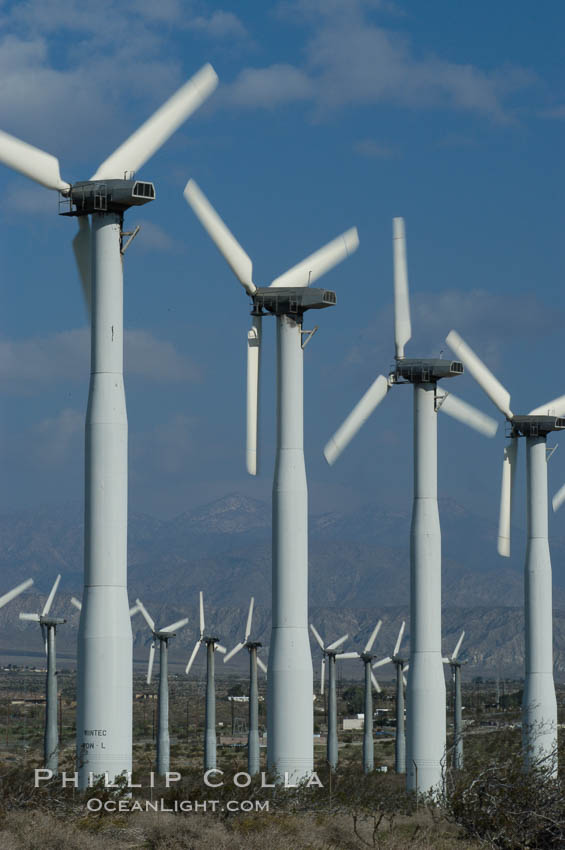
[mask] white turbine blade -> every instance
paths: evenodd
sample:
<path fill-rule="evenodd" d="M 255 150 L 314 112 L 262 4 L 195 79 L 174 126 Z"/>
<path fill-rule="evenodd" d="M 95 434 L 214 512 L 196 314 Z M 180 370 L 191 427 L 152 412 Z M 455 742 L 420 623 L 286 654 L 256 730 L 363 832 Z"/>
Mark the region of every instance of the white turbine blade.
<path fill-rule="evenodd" d="M 189 660 L 185 669 L 185 673 L 188 674 L 192 666 L 197 653 L 199 648 L 201 644 L 201 640 L 198 640 L 195 645 Z"/>
<path fill-rule="evenodd" d="M 324 455 L 328 463 L 332 465 L 356 434 L 388 392 L 389 386 L 388 380 L 383 375 L 379 375 L 326 445 L 324 449 Z"/>
<path fill-rule="evenodd" d="M 146 678 L 147 684 L 151 683 L 153 664 L 154 664 L 155 648 L 155 644 L 154 640 L 151 644 L 150 649 L 148 665 L 147 680 Z"/>
<path fill-rule="evenodd" d="M 554 513 L 558 510 L 565 501 L 565 484 L 554 494 L 552 501 L 552 506 Z"/>
<path fill-rule="evenodd" d="M 478 383 L 497 408 L 510 420 L 513 415 L 509 407 L 510 401 L 510 394 L 495 377 L 481 360 L 465 342 L 456 331 L 452 329 L 446 339 L 447 343 Z"/>
<path fill-rule="evenodd" d="M 136 614 L 140 611 L 139 605 L 136 604 L 129 609 L 129 613 L 130 619 Z"/>
<path fill-rule="evenodd" d="M 83 295 L 89 317 L 91 310 L 91 236 L 89 215 L 78 216 L 79 229 L 73 240 L 72 245 L 76 263 L 82 287 Z"/>
<path fill-rule="evenodd" d="M 322 639 L 315 627 L 311 624 L 310 623 L 310 628 L 317 642 L 321 648 L 323 651 L 324 649 L 324 644 Z"/>
<path fill-rule="evenodd" d="M 510 557 L 510 543 L 512 508 L 512 503 L 518 447 L 518 438 L 512 437 L 509 443 L 504 450 L 501 489 L 498 537 L 497 548 L 500 555 L 506 557 Z"/>
<path fill-rule="evenodd" d="M 63 192 L 69 190 L 71 185 L 61 179 L 58 159 L 54 156 L 43 151 L 0 130 L 0 162 L 39 183 L 47 188 Z"/>
<path fill-rule="evenodd" d="M 176 621 L 170 625 L 160 630 L 165 633 L 171 633 L 185 626 L 189 622 L 189 618 L 183 618 L 182 620 Z"/>
<path fill-rule="evenodd" d="M 45 654 L 47 657 L 48 653 L 48 632 L 46 627 L 45 627 L 42 623 L 40 627 L 41 629 L 42 636 L 44 643 Z"/>
<path fill-rule="evenodd" d="M 463 630 L 452 654 L 452 660 L 455 660 L 457 657 L 463 640 L 465 635 L 465 630 Z"/>
<path fill-rule="evenodd" d="M 226 663 L 245 646 L 245 642 L 240 642 L 229 651 L 225 656 L 223 660 L 225 664 Z"/>
<path fill-rule="evenodd" d="M 227 654 L 227 648 L 222 645 L 218 643 L 214 644 L 214 648 L 215 652 L 216 650 L 223 654 Z"/>
<path fill-rule="evenodd" d="M 382 620 L 379 619 L 370 637 L 365 646 L 364 651 L 366 653 L 370 651 L 382 625 Z"/>
<path fill-rule="evenodd" d="M 270 287 L 307 287 L 336 265 L 355 252 L 359 244 L 357 229 L 351 228 L 272 281 Z"/>
<path fill-rule="evenodd" d="M 372 666 L 373 669 L 380 667 L 392 662 L 392 658 L 390 657 L 386 657 L 374 663 Z"/>
<path fill-rule="evenodd" d="M 411 326 L 409 296 L 407 271 L 404 220 L 398 217 L 393 219 L 393 246 L 394 268 L 394 314 L 396 358 L 401 360 L 404 356 L 404 347 L 411 337 Z"/>
<path fill-rule="evenodd" d="M 72 605 L 80 611 L 82 610 L 82 602 L 75 597 L 73 595 L 70 600 Z"/>
<path fill-rule="evenodd" d="M 407 685 L 407 681 L 406 677 L 403 672 L 402 677 L 402 679 L 404 687 L 408 686 Z"/>
<path fill-rule="evenodd" d="M 256 475 L 258 470 L 258 434 L 260 367 L 262 328 L 262 317 L 258 315 L 252 315 L 252 326 L 247 335 L 247 387 L 246 410 L 246 462 L 247 470 L 250 475 Z"/>
<path fill-rule="evenodd" d="M 325 676 L 325 654 L 322 658 L 321 665 L 321 676 L 320 683 L 321 681 L 320 690 L 320 694 L 322 695 L 324 694 Z"/>
<path fill-rule="evenodd" d="M 53 601 L 55 595 L 61 578 L 61 574 L 58 574 L 48 597 L 42 612 L 42 616 L 46 616 L 49 612 L 51 608 Z"/>
<path fill-rule="evenodd" d="M 148 625 L 152 632 L 156 631 L 155 630 L 155 623 L 148 613 L 140 599 L 136 598 L 136 605 L 138 606 L 139 610 L 146 621 Z"/>
<path fill-rule="evenodd" d="M 410 669 L 410 664 L 408 663 L 403 665 L 403 671 L 406 672 Z"/>
<path fill-rule="evenodd" d="M 257 291 L 252 279 L 252 261 L 211 205 L 194 180 L 190 179 L 186 185 L 184 191 L 184 196 L 217 248 L 249 295 L 253 295 Z"/>
<path fill-rule="evenodd" d="M 443 398 L 439 410 L 447 414 L 453 418 L 489 437 L 493 437 L 497 431 L 498 425 L 497 421 L 471 405 L 449 392 L 438 390 L 438 398 Z"/>
<path fill-rule="evenodd" d="M 40 615 L 36 613 L 19 613 L 19 619 L 25 621 L 40 622 Z"/>
<path fill-rule="evenodd" d="M 397 639 L 394 649 L 393 653 L 393 657 L 396 657 L 398 654 L 404 633 L 406 624 L 404 620 L 402 622 Z"/>
<path fill-rule="evenodd" d="M 156 111 L 152 116 L 100 165 L 91 180 L 122 178 L 126 172 L 135 172 L 146 163 L 149 159 L 214 90 L 218 83 L 218 78 L 211 65 L 206 64 Z"/>
<path fill-rule="evenodd" d="M 357 658 L 361 657 L 359 653 L 354 651 L 349 652 L 341 653 L 336 654 L 335 658 L 341 660 Z"/>
<path fill-rule="evenodd" d="M 205 627 L 204 611 L 203 598 L 203 593 L 201 590 L 199 593 L 199 613 L 200 635 L 201 639 L 204 635 Z"/>
<path fill-rule="evenodd" d="M 254 597 L 251 597 L 248 615 L 245 632 L 244 643 L 248 640 L 251 630 L 252 618 L 254 606 Z"/>
<path fill-rule="evenodd" d="M 34 580 L 30 578 L 12 589 L 2 596 L 0 598 L 0 608 L 4 607 L 10 601 L 15 598 L 23 592 L 28 588 L 34 584 Z"/>
<path fill-rule="evenodd" d="M 376 678 L 372 672 L 371 673 L 371 679 L 373 686 L 375 689 L 377 693 L 381 693 L 381 688 Z"/>
<path fill-rule="evenodd" d="M 559 417 L 565 417 L 565 394 L 540 406 L 531 411 L 529 415 L 547 415 Z"/>
<path fill-rule="evenodd" d="M 442 658 L 442 663 L 446 664 L 450 664 L 451 663 L 451 659 L 449 657 L 445 656 L 443 657 Z"/>
<path fill-rule="evenodd" d="M 267 674 L 267 667 L 262 660 L 258 657 L 257 658 L 257 664 L 260 669 L 266 674 Z"/>
<path fill-rule="evenodd" d="M 340 646 L 348 639 L 349 636 L 350 635 L 346 634 L 341 637 L 328 646 L 326 649 L 332 651 L 336 649 Z"/>

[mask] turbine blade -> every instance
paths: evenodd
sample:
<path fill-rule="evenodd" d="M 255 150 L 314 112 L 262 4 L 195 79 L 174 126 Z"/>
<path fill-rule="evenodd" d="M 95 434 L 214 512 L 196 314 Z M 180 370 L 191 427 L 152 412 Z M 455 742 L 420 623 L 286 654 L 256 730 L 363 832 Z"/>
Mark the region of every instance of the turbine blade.
<path fill-rule="evenodd" d="M 154 661 L 155 651 L 155 643 L 154 641 L 151 643 L 148 664 L 147 680 L 147 684 L 151 684 L 152 673 Z"/>
<path fill-rule="evenodd" d="M 199 611 L 200 633 L 201 639 L 204 635 L 205 627 L 204 611 L 203 600 L 203 593 L 201 590 L 199 593 Z"/>
<path fill-rule="evenodd" d="M 227 648 L 222 645 L 218 643 L 214 643 L 214 648 L 215 652 L 216 650 L 223 654 L 227 654 Z"/>
<path fill-rule="evenodd" d="M 372 668 L 375 669 L 377 668 L 385 665 L 392 662 L 392 658 L 390 657 L 386 657 L 372 664 Z"/>
<path fill-rule="evenodd" d="M 332 465 L 387 394 L 389 387 L 388 380 L 383 375 L 379 375 L 326 445 L 324 449 L 324 454 L 328 463 Z"/>
<path fill-rule="evenodd" d="M 206 231 L 234 273 L 249 295 L 253 295 L 257 291 L 252 279 L 252 261 L 211 205 L 194 180 L 190 179 L 186 185 L 184 192 L 185 198 Z"/>
<path fill-rule="evenodd" d="M 258 315 L 252 315 L 252 326 L 247 335 L 247 387 L 246 410 L 247 414 L 246 421 L 246 460 L 247 470 L 250 475 L 256 475 L 258 470 L 258 431 L 259 409 L 260 364 L 262 332 L 262 317 Z"/>
<path fill-rule="evenodd" d="M 402 668 L 404 672 L 406 672 L 410 669 L 410 665 L 408 662 L 407 664 L 403 664 L 403 668 Z"/>
<path fill-rule="evenodd" d="M 89 215 L 78 216 L 79 229 L 74 238 L 72 244 L 74 255 L 82 287 L 83 295 L 88 315 L 91 316 L 91 236 Z"/>
<path fill-rule="evenodd" d="M 321 649 L 324 650 L 324 644 L 322 639 L 315 627 L 311 624 L 310 623 L 310 628 L 313 634 Z"/>
<path fill-rule="evenodd" d="M 558 397 L 531 411 L 529 415 L 547 415 L 559 417 L 565 417 L 565 395 Z"/>
<path fill-rule="evenodd" d="M 245 642 L 240 642 L 226 654 L 223 660 L 225 664 L 226 663 L 245 646 Z"/>
<path fill-rule="evenodd" d="M 439 410 L 488 437 L 493 437 L 497 431 L 498 425 L 496 420 L 449 392 L 438 390 L 438 397 L 443 398 Z"/>
<path fill-rule="evenodd" d="M 382 620 L 379 619 L 370 637 L 365 646 L 364 651 L 366 653 L 370 651 L 379 632 L 382 625 Z"/>
<path fill-rule="evenodd" d="M 254 597 L 251 597 L 248 615 L 245 632 L 244 643 L 248 640 L 251 630 L 252 618 L 254 606 Z"/>
<path fill-rule="evenodd" d="M 47 629 L 42 623 L 40 627 L 41 629 L 42 636 L 44 643 L 45 654 L 47 657 L 48 653 L 48 634 Z"/>
<path fill-rule="evenodd" d="M 322 695 L 324 694 L 325 676 L 325 654 L 322 658 L 321 665 L 321 677 L 320 694 Z"/>
<path fill-rule="evenodd" d="M 404 347 L 411 337 L 411 324 L 406 255 L 404 220 L 398 217 L 393 219 L 393 245 L 394 267 L 394 314 L 396 358 L 401 360 L 404 356 Z"/>
<path fill-rule="evenodd" d="M 341 660 L 357 658 L 361 657 L 359 653 L 354 651 L 349 652 L 341 653 L 336 654 L 335 658 Z"/>
<path fill-rule="evenodd" d="M 374 688 L 377 693 L 381 693 L 381 688 L 376 678 L 372 672 L 371 673 L 371 680 Z"/>
<path fill-rule="evenodd" d="M 450 664 L 451 663 L 451 659 L 449 657 L 445 656 L 443 656 L 442 659 L 442 663 L 446 664 Z"/>
<path fill-rule="evenodd" d="M 341 645 L 348 639 L 349 635 L 345 634 L 327 647 L 326 648 L 327 650 L 332 651 L 336 649 Z"/>
<path fill-rule="evenodd" d="M 497 549 L 499 554 L 504 557 L 510 557 L 510 547 L 511 525 L 513 492 L 515 479 L 518 445 L 518 441 L 517 437 L 512 437 L 509 443 L 504 450 L 504 454 L 502 474 L 498 537 Z"/>
<path fill-rule="evenodd" d="M 565 501 L 565 484 L 554 494 L 552 501 L 552 507 L 554 512 L 558 512 L 557 511 Z"/>
<path fill-rule="evenodd" d="M 131 618 L 140 611 L 139 605 L 136 604 L 129 609 L 129 614 L 130 618 Z"/>
<path fill-rule="evenodd" d="M 306 287 L 310 285 L 324 274 L 356 251 L 359 244 L 357 229 L 351 228 L 272 281 L 270 287 Z"/>
<path fill-rule="evenodd" d="M 206 64 L 181 87 L 137 130 L 100 165 L 91 180 L 122 178 L 126 172 L 135 172 L 145 164 L 150 158 L 169 138 L 215 89 L 219 80 L 211 65 Z"/>
<path fill-rule="evenodd" d="M 407 687 L 407 679 L 403 672 L 402 677 L 402 679 L 404 687 Z"/>
<path fill-rule="evenodd" d="M 185 673 L 188 674 L 192 666 L 197 653 L 199 648 L 201 644 L 201 640 L 198 640 L 195 645 L 189 660 L 185 669 Z"/>
<path fill-rule="evenodd" d="M 0 608 L 4 607 L 4 606 L 23 592 L 28 588 L 33 585 L 34 581 L 32 578 L 30 578 L 12 589 L 2 596 L 0 598 Z"/>
<path fill-rule="evenodd" d="M 58 574 L 48 597 L 42 612 L 42 616 L 46 616 L 50 610 L 61 578 L 61 574 Z"/>
<path fill-rule="evenodd" d="M 189 618 L 184 618 L 175 622 L 168 626 L 160 630 L 165 633 L 171 633 L 185 626 L 189 622 Z"/>
<path fill-rule="evenodd" d="M 76 598 L 77 597 L 72 596 L 70 601 L 74 606 L 76 608 L 80 611 L 82 610 L 82 605 L 81 601 Z"/>
<path fill-rule="evenodd" d="M 500 411 L 505 415 L 507 419 L 512 419 L 513 414 L 509 407 L 510 401 L 510 394 L 496 378 L 456 331 L 451 330 L 446 339 L 447 343 L 478 383 L 486 394 Z"/>
<path fill-rule="evenodd" d="M 257 658 L 257 664 L 260 669 L 266 674 L 267 674 L 267 667 L 262 660 L 258 657 Z"/>
<path fill-rule="evenodd" d="M 156 631 L 155 630 L 155 623 L 148 613 L 145 607 L 139 598 L 136 598 L 136 603 L 142 615 L 152 632 Z"/>
<path fill-rule="evenodd" d="M 19 619 L 25 621 L 40 622 L 40 615 L 36 613 L 19 613 Z"/>
<path fill-rule="evenodd" d="M 393 653 L 393 657 L 397 656 L 400 648 L 406 625 L 405 621 L 402 622 L 397 639 L 394 649 Z"/>
<path fill-rule="evenodd" d="M 54 156 L 43 151 L 0 130 L 0 161 L 8 167 L 19 172 L 25 176 L 50 189 L 64 192 L 70 189 L 70 184 L 60 178 L 59 160 Z"/>
<path fill-rule="evenodd" d="M 463 640 L 465 635 L 465 630 L 463 630 L 453 652 L 452 656 L 452 660 L 455 660 L 457 657 Z"/>

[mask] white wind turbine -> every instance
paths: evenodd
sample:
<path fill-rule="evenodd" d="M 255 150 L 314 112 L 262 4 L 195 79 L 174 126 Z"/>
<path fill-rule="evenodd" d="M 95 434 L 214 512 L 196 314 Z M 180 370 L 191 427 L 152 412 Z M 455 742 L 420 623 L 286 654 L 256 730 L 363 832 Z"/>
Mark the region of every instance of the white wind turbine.
<path fill-rule="evenodd" d="M 258 725 L 258 691 L 257 666 L 266 674 L 268 668 L 258 656 L 257 649 L 263 645 L 257 641 L 250 641 L 249 637 L 251 633 L 252 618 L 254 606 L 254 597 L 252 597 L 250 603 L 243 641 L 239 643 L 224 656 L 224 664 L 232 658 L 245 646 L 249 651 L 250 669 L 249 708 L 248 751 L 248 772 L 250 776 L 258 775 L 260 768 L 260 755 Z"/>
<path fill-rule="evenodd" d="M 157 629 L 154 621 L 149 614 L 140 599 L 136 599 L 136 607 L 141 613 L 152 633 L 148 665 L 147 684 L 151 683 L 156 644 L 158 640 L 160 649 L 160 670 L 158 700 L 158 723 L 156 755 L 156 773 L 162 776 L 169 772 L 170 764 L 169 709 L 168 668 L 168 641 L 175 636 L 176 631 L 188 624 L 188 618 L 183 618 L 161 629 Z"/>
<path fill-rule="evenodd" d="M 185 188 L 185 197 L 220 252 L 252 300 L 252 326 L 247 338 L 247 469 L 251 475 L 257 472 L 257 435 L 261 322 L 265 312 L 277 317 L 277 442 L 273 488 L 272 568 L 272 627 L 268 668 L 268 766 L 279 778 L 286 774 L 294 781 L 309 775 L 313 768 L 313 745 L 312 664 L 308 632 L 308 532 L 307 487 L 303 447 L 303 349 L 314 331 L 302 331 L 303 315 L 306 310 L 329 307 L 336 303 L 335 292 L 311 287 L 316 280 L 356 250 L 358 239 L 356 228 L 349 230 L 277 278 L 268 287 L 256 287 L 252 277 L 252 262 L 192 179 Z"/>
<path fill-rule="evenodd" d="M 510 426 L 510 442 L 504 450 L 498 536 L 498 553 L 507 558 L 510 554 L 510 537 L 512 498 L 517 461 L 518 439 L 524 436 L 526 441 L 527 477 L 526 490 L 527 512 L 527 546 L 525 562 L 525 680 L 522 709 L 522 727 L 525 764 L 527 768 L 541 759 L 552 758 L 557 772 L 557 710 L 553 675 L 552 620 L 552 577 L 548 533 L 547 438 L 550 432 L 565 429 L 565 395 L 550 401 L 530 411 L 529 415 L 515 415 L 510 408 L 510 394 L 458 334 L 452 330 L 447 337 L 447 343 L 457 354 L 486 394 L 505 417 Z"/>
<path fill-rule="evenodd" d="M 454 769 L 459 770 L 463 769 L 463 747 L 462 724 L 462 704 L 461 681 L 461 666 L 466 662 L 458 660 L 458 655 L 466 632 L 463 630 L 458 640 L 451 656 L 444 657 L 443 662 L 450 665 L 454 687 L 453 704 L 454 748 L 453 765 Z"/>
<path fill-rule="evenodd" d="M 394 663 L 396 670 L 396 726 L 395 749 L 395 771 L 399 774 L 406 774 L 406 746 L 404 700 L 404 688 L 407 684 L 405 673 L 409 668 L 409 664 L 399 654 L 406 623 L 402 621 L 392 655 L 381 659 L 373 665 L 373 670 L 388 663 Z"/>
<path fill-rule="evenodd" d="M 405 358 L 404 347 L 411 337 L 411 327 L 403 218 L 394 218 L 393 223 L 394 272 L 395 368 L 387 377 L 380 374 L 325 447 L 324 453 L 328 463 L 333 464 L 393 385 L 411 383 L 414 387 L 414 482 L 411 533 L 411 672 L 407 697 L 407 789 L 425 792 L 442 787 L 442 768 L 445 756 L 446 735 L 445 712 L 445 683 L 442 665 L 441 640 L 441 538 L 437 500 L 437 411 L 441 410 L 488 436 L 493 436 L 497 426 L 493 420 L 451 394 L 437 388 L 438 381 L 463 373 L 463 365 L 455 361 L 431 358 Z"/>
<path fill-rule="evenodd" d="M 205 721 L 204 764 L 204 770 L 216 769 L 216 717 L 215 694 L 215 665 L 214 652 L 218 651 L 225 655 L 227 651 L 225 647 L 220 644 L 218 636 L 205 636 L 205 624 L 203 598 L 203 594 L 200 590 L 199 597 L 199 617 L 200 633 L 186 667 L 185 671 L 188 675 L 201 645 L 206 645 L 207 653 L 207 667 Z"/>
<path fill-rule="evenodd" d="M 344 657 L 344 654 L 338 654 L 337 649 L 349 638 L 348 633 L 325 647 L 323 640 L 314 626 L 310 623 L 310 629 L 322 651 L 320 686 L 320 693 L 324 695 L 325 674 L 326 658 L 328 659 L 329 675 L 328 700 L 327 757 L 327 761 L 332 771 L 336 769 L 338 761 L 337 718 L 336 686 L 335 671 L 336 657 Z"/>
<path fill-rule="evenodd" d="M 127 600 L 127 421 L 123 380 L 123 251 L 123 216 L 128 207 L 144 204 L 155 198 L 154 184 L 133 179 L 133 172 L 142 167 L 217 86 L 217 77 L 211 66 L 206 64 L 109 157 L 96 170 L 90 180 L 71 184 L 61 179 L 57 158 L 0 131 L 0 162 L 48 188 L 60 192 L 69 204 L 64 214 L 78 217 L 79 227 L 73 247 L 91 317 L 91 377 L 86 422 L 85 459 L 85 521 L 84 604 L 79 623 L 77 678 L 77 758 L 80 788 L 86 788 L 90 774 L 115 776 L 132 770 L 132 639 Z"/>
<path fill-rule="evenodd" d="M 361 654 L 355 651 L 337 654 L 336 659 L 344 659 L 361 658 L 364 665 L 364 680 L 365 684 L 364 695 L 364 725 L 363 748 L 363 771 L 368 773 L 374 770 L 373 710 L 372 685 L 379 694 L 381 689 L 371 669 L 371 663 L 375 656 L 371 651 L 375 640 L 383 623 L 379 619 Z"/>
<path fill-rule="evenodd" d="M 58 750 L 59 744 L 57 714 L 58 710 L 56 669 L 56 626 L 66 623 L 66 619 L 48 616 L 61 578 L 61 574 L 58 574 L 41 613 L 19 613 L 19 619 L 39 623 L 44 641 L 47 658 L 46 693 L 46 705 L 44 739 L 44 760 L 45 768 L 52 770 L 54 775 L 58 773 Z"/>

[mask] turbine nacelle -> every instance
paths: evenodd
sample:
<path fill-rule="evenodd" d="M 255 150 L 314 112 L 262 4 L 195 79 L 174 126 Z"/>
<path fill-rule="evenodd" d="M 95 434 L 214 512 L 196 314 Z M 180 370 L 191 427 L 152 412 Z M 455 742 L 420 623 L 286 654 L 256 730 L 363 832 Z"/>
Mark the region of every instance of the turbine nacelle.
<path fill-rule="evenodd" d="M 122 213 L 132 206 L 142 205 L 154 200 L 156 196 L 154 183 L 132 179 L 109 179 L 94 181 L 82 181 L 71 185 L 70 189 L 61 193 L 69 202 L 69 208 L 59 213 L 65 216 L 81 216 L 99 212 L 115 212 Z"/>
<path fill-rule="evenodd" d="M 406 381 L 412 383 L 435 382 L 441 379 L 454 377 L 462 374 L 464 370 L 462 362 L 456 361 L 444 360 L 439 358 L 403 358 L 397 362 L 395 370 L 391 375 L 392 382 Z"/>
<path fill-rule="evenodd" d="M 300 316 L 308 309 L 320 309 L 335 306 L 337 300 L 335 292 L 313 287 L 280 287 L 274 288 L 270 287 L 258 287 L 253 295 L 254 315 L 261 315 L 261 311 L 265 310 L 274 315 L 283 315 Z"/>
<path fill-rule="evenodd" d="M 521 435 L 527 437 L 544 437 L 553 431 L 561 430 L 565 429 L 565 418 L 553 416 L 535 415 L 514 415 L 510 421 L 513 427 L 513 431 L 517 432 Z"/>

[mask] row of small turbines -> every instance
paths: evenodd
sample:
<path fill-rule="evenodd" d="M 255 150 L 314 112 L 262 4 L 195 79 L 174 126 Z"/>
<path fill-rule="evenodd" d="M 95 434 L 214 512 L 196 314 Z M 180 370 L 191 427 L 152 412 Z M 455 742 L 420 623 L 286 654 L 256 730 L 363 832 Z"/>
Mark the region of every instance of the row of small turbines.
<path fill-rule="evenodd" d="M 91 318 L 91 379 L 86 422 L 84 591 L 78 638 L 77 756 L 80 787 L 86 787 L 89 773 L 114 775 L 131 771 L 132 734 L 131 633 L 126 584 L 127 478 L 127 422 L 123 384 L 123 295 L 124 211 L 154 199 L 155 187 L 132 176 L 217 86 L 217 75 L 208 64 L 188 82 L 98 168 L 90 180 L 71 184 L 61 179 L 58 159 L 2 132 L 0 136 L 0 161 L 62 195 L 69 202 L 65 215 L 78 217 L 79 227 L 73 246 Z M 407 694 L 407 788 L 425 790 L 440 786 L 445 752 L 445 691 L 441 651 L 441 543 L 437 498 L 437 412 L 441 410 L 492 437 L 496 422 L 437 386 L 440 380 L 462 374 L 464 363 L 512 425 L 512 442 L 505 454 L 500 541 L 508 540 L 511 485 L 518 436 L 526 436 L 528 447 L 528 525 L 525 731 L 530 752 L 539 750 L 541 724 L 555 742 L 555 698 L 551 668 L 551 595 L 549 550 L 547 544 L 547 484 L 544 452 L 547 433 L 565 426 L 565 396 L 535 410 L 527 417 L 517 417 L 509 410 L 509 395 L 454 331 L 448 337 L 461 361 L 405 357 L 404 348 L 411 337 L 410 314 L 403 219 L 394 219 L 395 368 L 387 377 L 380 375 L 325 448 L 326 459 L 332 464 L 392 386 L 407 382 L 414 385 L 414 497 L 411 536 L 411 668 Z M 303 349 L 313 332 L 303 330 L 304 312 L 336 305 L 335 293 L 311 285 L 358 248 L 359 239 L 354 227 L 263 287 L 254 284 L 252 261 L 192 179 L 185 188 L 184 196 L 251 299 L 252 324 L 247 336 L 247 468 L 251 475 L 257 473 L 260 362 L 263 315 L 277 318 L 277 443 L 273 491 L 272 614 L 268 686 L 268 768 L 299 779 L 313 770 L 312 664 L 307 624 L 307 488 L 303 448 Z M 104 748 L 92 739 L 93 730 L 104 730 Z"/>

